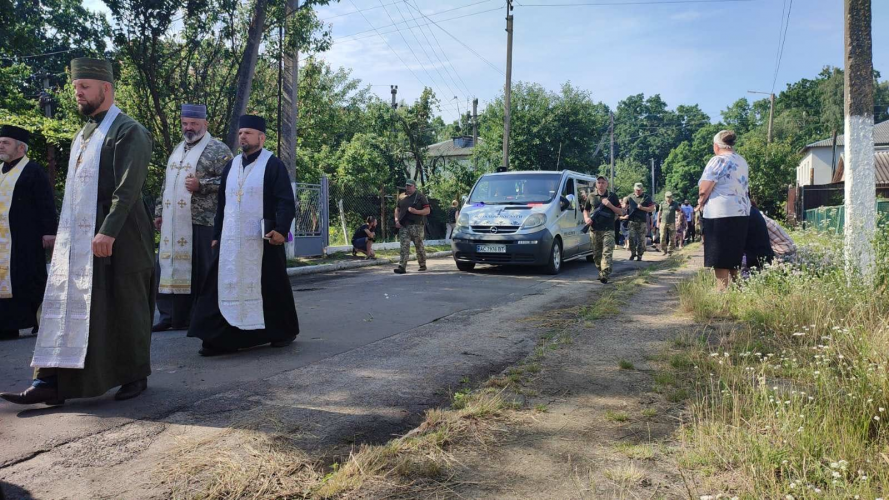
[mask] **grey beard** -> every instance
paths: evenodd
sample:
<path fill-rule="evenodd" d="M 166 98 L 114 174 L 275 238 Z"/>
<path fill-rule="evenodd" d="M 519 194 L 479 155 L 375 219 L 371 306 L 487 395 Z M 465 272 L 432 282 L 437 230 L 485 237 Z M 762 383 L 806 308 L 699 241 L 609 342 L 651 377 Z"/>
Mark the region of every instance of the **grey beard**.
<path fill-rule="evenodd" d="M 0 161 L 5 162 L 9 162 L 11 159 L 11 155 L 9 154 L 4 154 L 0 153 Z"/>
<path fill-rule="evenodd" d="M 196 132 L 186 131 L 188 132 L 184 132 L 184 137 L 187 143 L 193 144 L 199 141 L 204 137 L 204 133 L 199 134 Z"/>

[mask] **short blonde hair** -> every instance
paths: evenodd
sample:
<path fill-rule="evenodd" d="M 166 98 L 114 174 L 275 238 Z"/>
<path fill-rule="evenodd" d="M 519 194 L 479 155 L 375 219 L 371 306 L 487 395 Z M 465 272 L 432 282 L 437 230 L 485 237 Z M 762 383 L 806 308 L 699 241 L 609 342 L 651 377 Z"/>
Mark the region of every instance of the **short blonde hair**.
<path fill-rule="evenodd" d="M 457 207 L 458 203 L 458 201 L 457 200 L 453 200 L 451 203 L 452 208 L 453 207 Z"/>

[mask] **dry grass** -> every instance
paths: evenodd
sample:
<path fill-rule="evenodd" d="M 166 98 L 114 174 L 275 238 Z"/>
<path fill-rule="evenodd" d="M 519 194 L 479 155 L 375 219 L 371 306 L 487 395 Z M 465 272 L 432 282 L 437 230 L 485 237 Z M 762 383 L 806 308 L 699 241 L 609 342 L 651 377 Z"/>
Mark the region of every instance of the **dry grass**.
<path fill-rule="evenodd" d="M 269 499 L 286 497 L 295 498 L 306 497 L 321 478 L 318 465 L 294 445 L 292 434 L 283 428 L 279 420 L 267 415 L 260 415 L 207 438 L 185 442 L 173 453 L 167 457 L 154 477 L 161 482 L 170 486 L 170 498 L 203 500 L 230 499 Z"/>
<path fill-rule="evenodd" d="M 427 412 L 425 421 L 417 428 L 406 435 L 381 445 L 363 445 L 351 455 L 348 461 L 328 475 L 312 494 L 322 498 L 333 498 L 361 489 L 370 484 L 383 485 L 388 489 L 402 491 L 421 488 L 426 494 L 430 493 L 430 486 L 447 489 L 442 483 L 451 475 L 452 469 L 456 463 L 450 451 L 455 447 L 463 446 L 486 447 L 493 441 L 495 434 L 510 417 L 506 412 L 515 405 L 505 397 L 503 392 L 488 388 L 467 394 L 457 400 L 451 409 L 434 409 Z"/>

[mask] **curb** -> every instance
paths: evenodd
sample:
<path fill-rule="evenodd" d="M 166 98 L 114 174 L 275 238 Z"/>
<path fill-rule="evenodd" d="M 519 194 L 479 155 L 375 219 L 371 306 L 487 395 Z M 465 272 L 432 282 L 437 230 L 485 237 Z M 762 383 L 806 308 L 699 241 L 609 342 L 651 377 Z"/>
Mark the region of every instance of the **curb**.
<path fill-rule="evenodd" d="M 398 259 L 374 259 L 372 260 L 348 261 L 329 264 L 324 264 L 312 266 L 298 267 L 287 268 L 287 275 L 291 277 L 294 276 L 301 276 L 343 270 L 383 265 L 397 263 Z M 427 254 L 427 259 L 450 257 L 453 251 L 443 251 Z M 416 260 L 416 255 L 411 255 L 409 259 L 411 261 Z"/>

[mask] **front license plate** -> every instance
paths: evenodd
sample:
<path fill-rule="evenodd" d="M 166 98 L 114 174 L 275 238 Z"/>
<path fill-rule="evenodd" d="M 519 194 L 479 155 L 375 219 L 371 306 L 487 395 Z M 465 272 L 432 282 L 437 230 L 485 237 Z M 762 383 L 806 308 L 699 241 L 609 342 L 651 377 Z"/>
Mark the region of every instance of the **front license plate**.
<path fill-rule="evenodd" d="M 506 245 L 477 245 L 477 253 L 506 253 Z"/>

